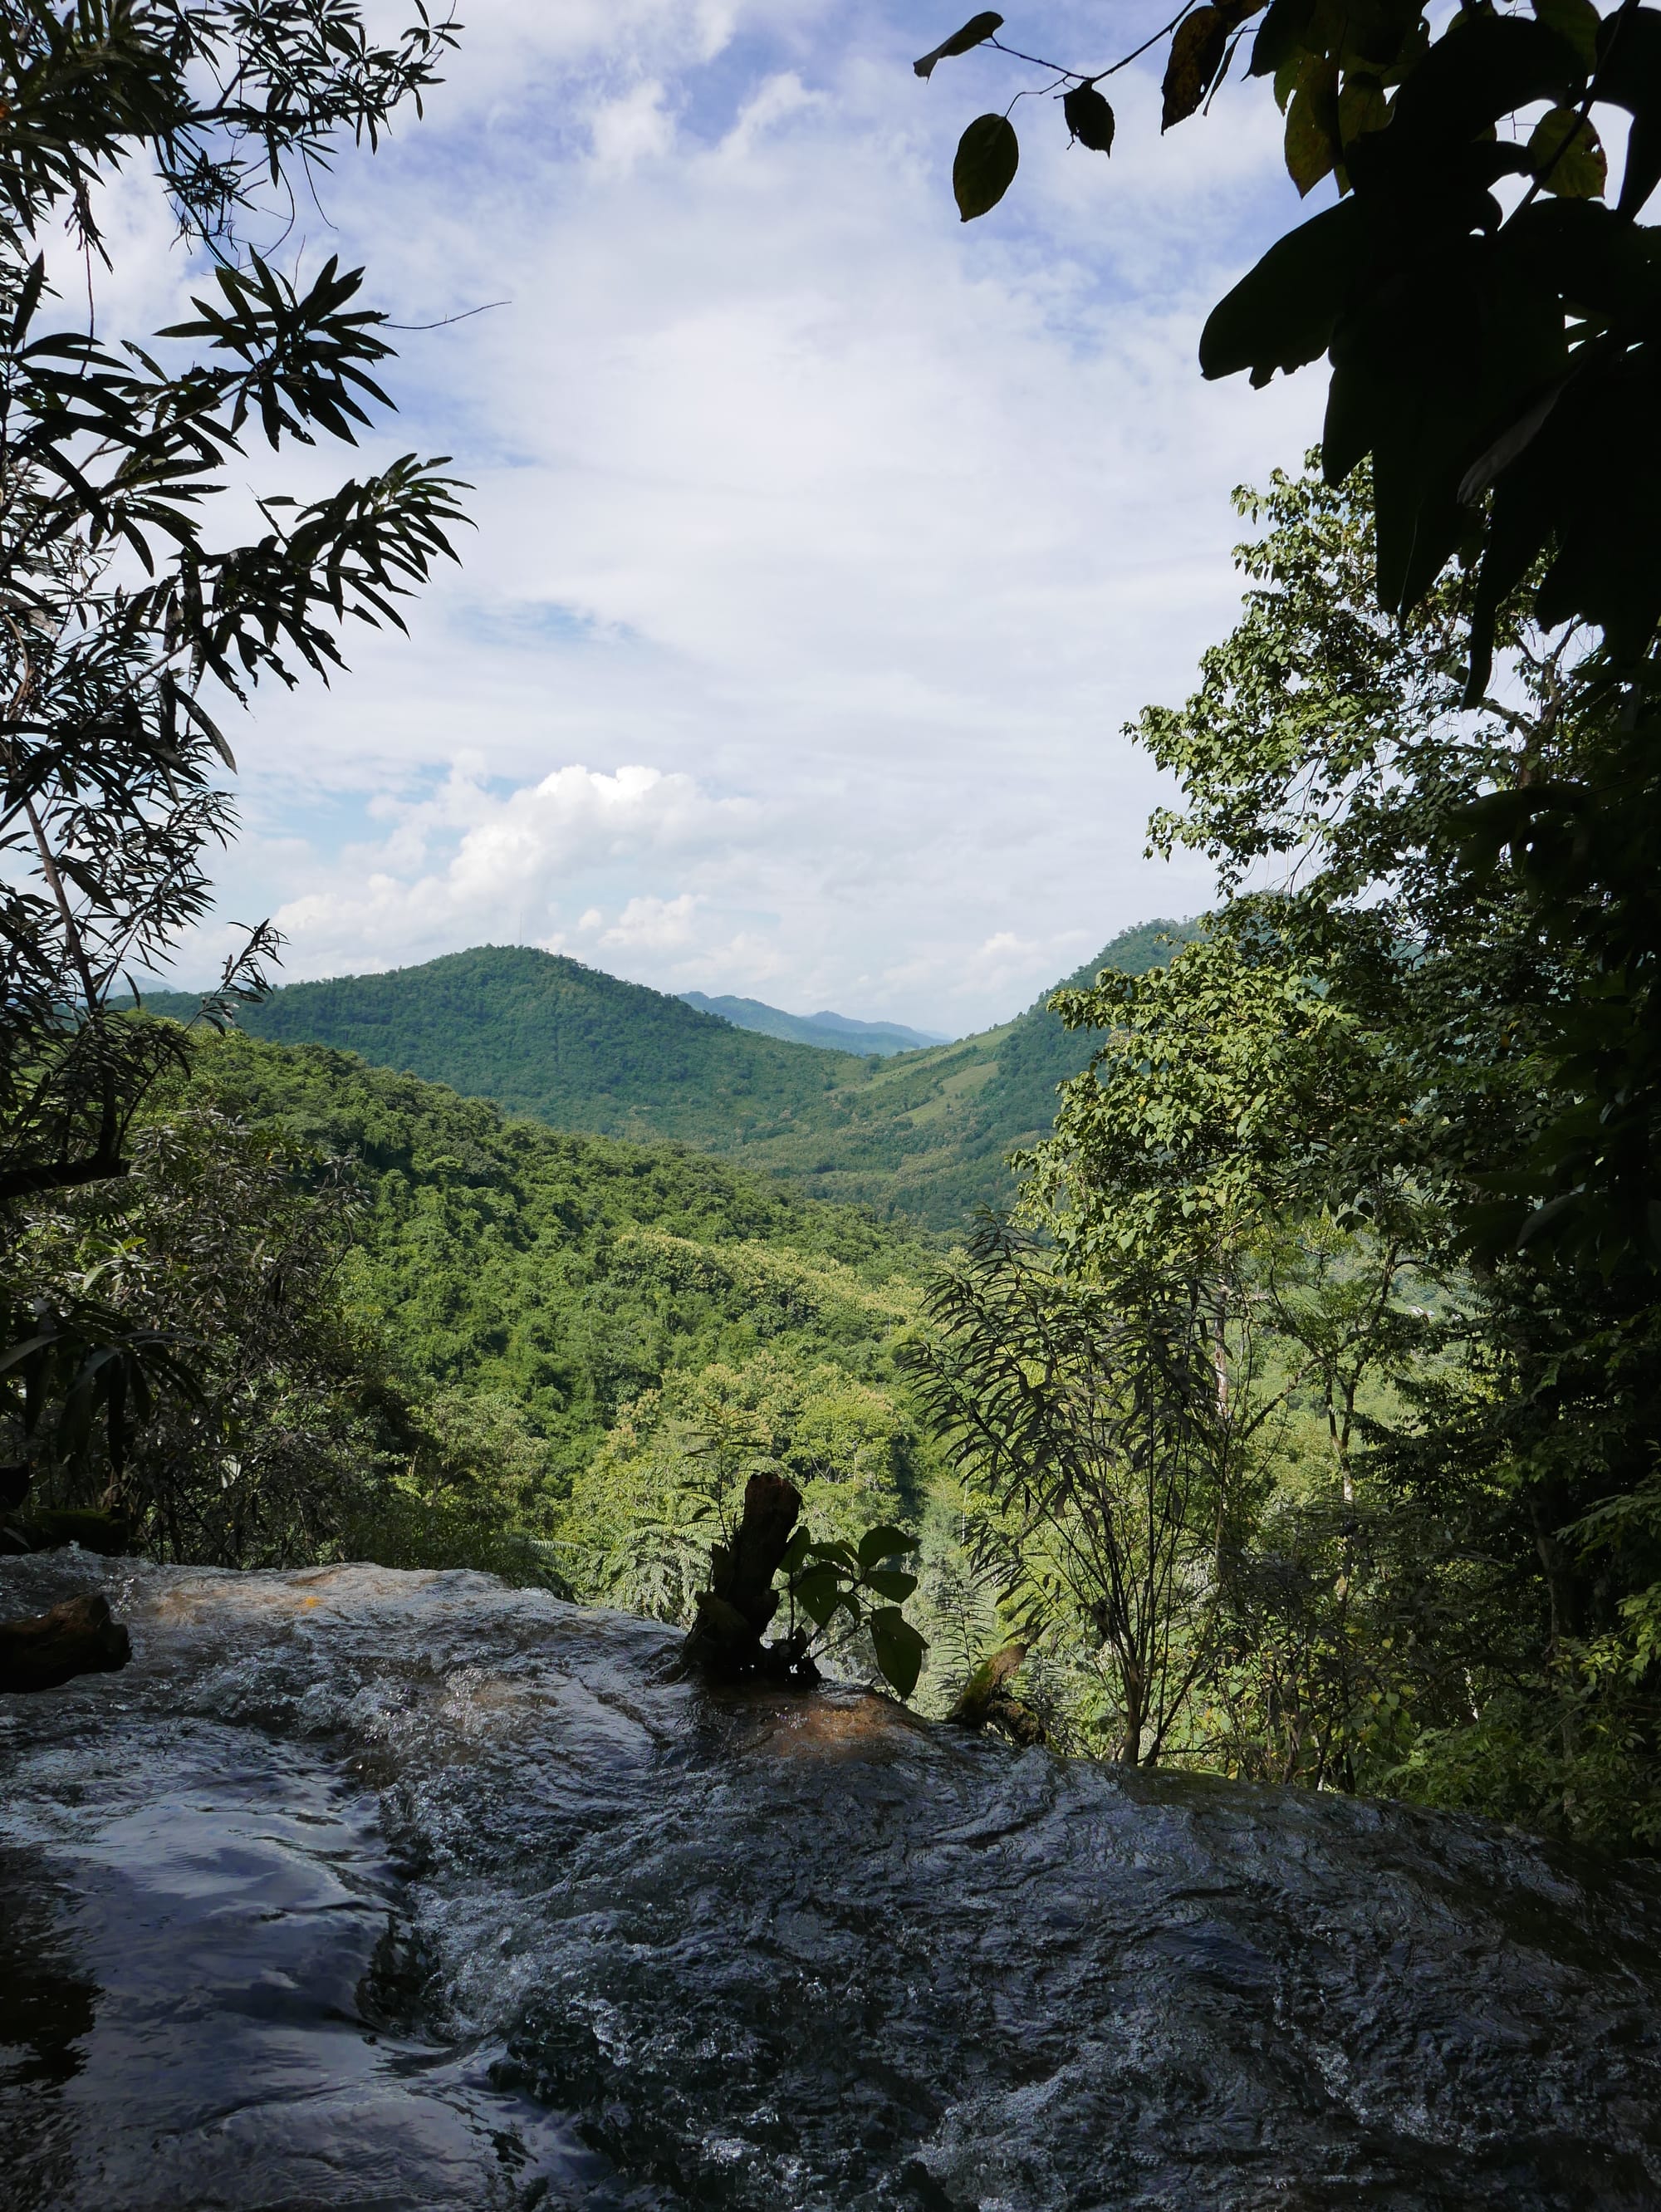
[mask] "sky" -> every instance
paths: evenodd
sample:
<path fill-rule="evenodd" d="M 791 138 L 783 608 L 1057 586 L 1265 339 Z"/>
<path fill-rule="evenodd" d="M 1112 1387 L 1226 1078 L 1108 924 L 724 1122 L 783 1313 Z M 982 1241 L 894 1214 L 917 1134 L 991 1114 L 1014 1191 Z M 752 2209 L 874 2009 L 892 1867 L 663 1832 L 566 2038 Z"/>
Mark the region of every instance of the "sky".
<path fill-rule="evenodd" d="M 446 82 L 373 159 L 343 159 L 282 249 L 303 274 L 331 252 L 368 269 L 367 295 L 404 325 L 489 310 L 400 340 L 386 381 L 399 406 L 354 455 L 305 457 L 297 489 L 406 451 L 452 455 L 473 525 L 399 636 L 357 633 L 345 678 L 261 695 L 233 735 L 243 832 L 221 867 L 217 916 L 180 948 L 176 980 L 205 980 L 236 922 L 276 919 L 289 980 L 386 969 L 483 942 L 534 944 L 664 990 L 730 993 L 959 1034 L 1007 1018 L 1130 923 L 1202 909 L 1211 890 L 1203 863 L 1144 857 L 1146 817 L 1171 794 L 1123 729 L 1145 702 L 1179 702 L 1239 605 L 1230 488 L 1297 462 L 1318 430 L 1320 379 L 1205 385 L 1195 361 L 1204 312 L 1298 212 L 1265 87 L 1227 85 L 1209 114 L 1160 137 L 1157 52 L 1107 85 L 1119 118 L 1111 159 L 1069 145 L 1057 102 L 1020 100 L 1021 172 L 993 214 L 961 225 L 949 192 L 952 148 L 969 118 L 1047 79 L 984 49 L 916 79 L 909 63 L 956 26 L 955 6 L 765 0 L 475 0 Z M 192 288 L 160 209 L 135 185 L 122 194 L 100 319 L 166 320 Z M 1005 27 L 1010 43 L 1095 69 L 1158 26 L 1159 9 L 1042 0 Z"/>

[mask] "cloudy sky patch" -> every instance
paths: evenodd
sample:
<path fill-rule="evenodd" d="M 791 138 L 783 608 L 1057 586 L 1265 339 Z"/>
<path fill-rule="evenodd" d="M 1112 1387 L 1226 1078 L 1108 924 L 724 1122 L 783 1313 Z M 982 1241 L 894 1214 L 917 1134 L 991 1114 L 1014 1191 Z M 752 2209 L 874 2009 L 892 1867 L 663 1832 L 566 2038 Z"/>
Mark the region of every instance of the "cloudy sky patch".
<path fill-rule="evenodd" d="M 1210 118 L 1160 140 L 1156 77 L 1137 68 L 1113 80 L 1120 132 L 1111 161 L 1071 149 L 1053 103 L 1020 101 L 1022 168 L 1003 207 L 962 227 L 949 198 L 951 147 L 969 116 L 1037 79 L 991 55 L 970 55 L 919 84 L 908 62 L 950 27 L 935 5 L 479 0 L 448 85 L 375 161 L 344 161 L 285 252 L 367 262 L 375 299 L 407 323 L 510 302 L 446 329 L 409 335 L 390 380 L 403 411 L 367 453 L 448 452 L 472 485 L 463 562 L 411 610 L 409 638 L 359 638 L 351 677 L 261 700 L 239 735 L 246 835 L 224 872 L 223 917 L 278 916 L 295 977 L 391 966 L 481 941 L 539 943 L 641 981 L 959 1030 L 1004 1018 L 1127 922 L 1203 903 L 1205 872 L 1141 856 L 1157 781 L 1120 728 L 1146 700 L 1176 700 L 1236 605 L 1230 487 L 1295 461 L 1317 426 L 1316 385 L 1202 385 L 1194 356 L 1203 313 L 1296 206 L 1279 169 L 1277 117 L 1262 87 L 1223 93 Z M 1058 4 L 1008 28 L 1098 65 L 1102 11 Z M 1112 11 L 1114 42 L 1129 46 L 1160 18 L 1133 7 Z M 163 316 L 183 279 L 152 254 L 148 281 Z M 206 973 L 214 928 L 181 957 L 180 975 Z"/>

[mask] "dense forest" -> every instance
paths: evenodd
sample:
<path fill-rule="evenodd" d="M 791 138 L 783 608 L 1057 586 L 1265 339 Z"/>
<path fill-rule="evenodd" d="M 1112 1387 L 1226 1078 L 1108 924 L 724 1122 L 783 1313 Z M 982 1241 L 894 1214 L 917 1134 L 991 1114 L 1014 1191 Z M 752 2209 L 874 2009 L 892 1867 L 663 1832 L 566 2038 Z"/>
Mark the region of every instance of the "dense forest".
<path fill-rule="evenodd" d="M 1203 0 L 1076 55 L 1080 11 L 981 13 L 911 63 L 903 9 L 779 29 L 739 10 L 682 42 L 603 11 L 588 85 L 550 66 L 509 98 L 538 9 L 496 11 L 494 97 L 473 101 L 472 159 L 405 159 L 412 225 L 399 298 L 341 265 L 334 229 L 364 163 L 426 112 L 464 27 L 419 3 L 400 32 L 361 0 L 0 0 L 0 2193 L 19 2212 L 60 2205 L 647 2203 L 688 2208 L 1270 2203 L 1541 2208 L 1658 2201 L 1661 2046 L 1661 10 L 1629 0 Z M 1261 387 L 1312 369 L 1328 385 L 1320 449 L 1235 494 L 1240 605 L 1227 630 L 1125 731 L 1168 801 L 1147 827 L 1215 886 L 1208 912 L 1126 932 L 999 1026 L 949 1044 L 735 1008 L 743 1021 L 521 945 L 285 985 L 270 923 L 232 930 L 202 997 L 139 997 L 218 927 L 222 856 L 236 843 L 233 731 L 262 700 L 344 675 L 348 639 L 406 628 L 408 602 L 457 558 L 472 492 L 446 456 L 392 451 L 393 337 L 488 329 L 507 194 L 530 133 L 627 295 L 624 345 L 556 298 L 563 351 L 513 370 L 584 473 L 636 606 L 681 597 L 677 633 L 613 620 L 592 539 L 495 580 L 428 638 L 462 640 L 482 805 L 512 757 L 482 735 L 541 617 L 584 635 L 585 677 L 536 741 L 646 728 L 690 759 L 680 694 L 715 697 L 729 760 L 812 765 L 882 821 L 894 784 L 860 781 L 917 711 L 908 804 L 955 799 L 992 825 L 954 849 L 998 866 L 1061 749 L 961 645 L 1044 687 L 1052 731 L 1112 657 L 1079 643 L 1137 514 L 1191 512 L 1173 439 L 1116 423 L 1106 472 L 1045 400 L 1147 388 L 1200 253 L 1135 155 L 1130 201 L 1145 275 L 1116 298 L 1040 223 L 910 289 L 945 346 L 884 378 L 920 328 L 849 242 L 870 237 L 947 146 L 874 105 L 875 52 L 910 100 L 967 96 L 936 213 L 975 225 L 1036 179 L 1046 223 L 1152 118 L 1191 144 L 1217 96 L 1266 105 L 1300 201 L 1264 188 L 1259 133 L 1201 169 L 1203 259 L 1273 241 L 1211 309 L 1199 368 Z M 512 412 L 482 373 L 406 407 L 492 469 L 480 520 L 498 528 Z M 389 685 L 375 805 L 409 850 L 408 702 Z M 855 273 L 846 322 L 799 233 L 743 227 L 811 203 Z M 720 258 L 664 222 L 676 184 L 717 170 Z M 711 609 L 767 640 L 766 685 L 697 649 Z M 1026 412 L 961 380 L 1009 325 Z M 862 663 L 837 568 L 889 587 Z M 712 884 L 722 848 L 664 830 L 656 852 Z M 895 852 L 894 823 L 825 897 L 857 897 Z M 609 415 L 566 406 L 572 362 L 599 360 Z M 189 301 L 161 332 L 131 319 L 177 268 Z M 1057 477 L 1050 521 L 979 495 Z M 637 848 L 619 836 L 604 895 L 633 897 Z M 671 689 L 632 694 L 615 672 L 655 654 Z M 746 540 L 742 571 L 709 557 L 723 529 Z"/>
<path fill-rule="evenodd" d="M 1459 708 L 1458 584 L 1400 630 L 1367 613 L 1366 480 L 1332 492 L 1310 475 L 1252 496 L 1244 614 L 1182 709 L 1149 709 L 1138 732 L 1181 793 L 1153 835 L 1210 852 L 1234 895 L 1200 923 L 1131 931 L 1014 1024 L 949 1047 L 863 1061 L 749 1035 L 679 1003 L 533 952 L 481 951 L 406 972 L 215 1005 L 222 1035 L 129 1011 L 118 1018 L 156 1066 L 130 1129 L 130 1171 L 30 1200 L 10 1260 L 12 1310 L 69 1316 L 86 1285 L 102 1347 L 75 1371 L 49 1328 L 15 1364 L 9 1421 L 34 1477 L 15 1541 L 97 1522 L 165 1556 L 249 1565 L 363 1553 L 391 1564 L 472 1564 L 686 1624 L 756 1475 L 786 1482 L 804 1511 L 790 1593 L 821 1621 L 823 1661 L 893 1680 L 922 1705 L 1081 1753 L 1459 1805 L 1631 1844 L 1661 1836 L 1661 1773 L 1652 1752 L 1657 1555 L 1650 1468 L 1654 1307 L 1644 1265 L 1602 1257 L 1561 1206 L 1528 1253 L 1505 1168 L 1552 1126 L 1561 1014 L 1579 988 L 1572 954 L 1532 919 L 1528 885 L 1446 866 L 1446 823 L 1526 749 L 1602 743 L 1597 706 L 1567 714 L 1522 612 L 1506 639 L 1550 730 Z M 375 1054 L 452 1066 L 469 1089 L 516 1069 L 534 1115 L 370 1061 Z M 904 1601 L 921 1662 L 871 1643 L 865 1587 Z M 557 1112 L 640 1129 L 658 1114 L 698 1141 L 650 1144 L 551 1125 Z M 364 1051 L 258 1038 L 323 1009 Z M 1248 891 L 1247 872 L 1277 850 L 1303 856 L 1298 891 Z"/>
<path fill-rule="evenodd" d="M 0 1516 L 11 1548 L 64 1537 L 235 1566 L 343 1558 L 481 1565 L 676 1621 L 802 1686 L 819 1656 L 959 1718 L 1075 1753 L 1462 1807 L 1630 1848 L 1661 1842 L 1661 1222 L 1652 645 L 1661 601 L 1648 477 L 1622 465 L 1589 488 L 1576 456 L 1612 422 L 1653 441 L 1648 315 L 1657 273 L 1634 220 L 1661 167 L 1642 157 L 1611 210 L 1583 132 L 1599 85 L 1646 117 L 1628 9 L 1390 32 L 1407 125 L 1380 123 L 1374 54 L 1346 118 L 1337 76 L 1356 59 L 1322 10 L 1270 9 L 1252 66 L 1284 82 L 1294 169 L 1314 148 L 1346 189 L 1219 304 L 1201 346 L 1208 373 L 1267 378 L 1334 349 L 1325 451 L 1239 501 L 1245 601 L 1182 705 L 1147 707 L 1132 733 L 1172 788 L 1152 848 L 1201 854 L 1219 886 L 1209 915 L 1127 933 L 1023 1016 L 976 1038 L 880 1058 L 773 1039 L 549 954 L 488 946 L 397 973 L 270 988 L 275 938 L 254 929 L 190 1026 L 134 1008 L 131 991 L 210 906 L 209 855 L 234 830 L 219 710 L 336 665 L 351 622 L 382 625 L 452 551 L 463 487 L 413 453 L 299 510 L 273 495 L 252 543 L 209 543 L 201 517 L 246 441 L 353 443 L 390 346 L 333 261 L 302 292 L 239 240 L 251 191 L 421 99 L 455 29 L 427 22 L 373 50 L 362 25 L 302 52 L 217 2 L 179 15 L 170 42 L 126 15 L 94 54 L 51 11 L 29 17 L 39 125 L 1 148 L 10 589 L 0 1030 Z M 57 331 L 37 235 L 67 218 L 94 260 L 99 184 L 136 142 L 214 273 L 167 365 L 80 328 Z M 1391 354 L 1406 263 L 1377 245 L 1434 222 L 1431 149 L 1452 164 L 1439 304 L 1483 300 L 1460 373 Z M 1203 8 L 1176 32 L 1166 121 L 1197 112 L 1234 24 Z M 986 214 L 1014 179 L 1013 125 L 981 117 L 955 180 L 964 221 Z M 224 143 L 203 90 L 221 66 L 282 88 Z M 1112 123 L 1093 79 L 1065 70 L 1074 141 L 1105 153 Z M 1494 122 L 1552 94 L 1547 137 L 1501 149 Z M 917 67 L 973 51 L 997 27 L 983 15 Z M 1423 451 L 1391 413 L 1407 378 Z M 1508 215 L 1487 185 L 1531 176 Z"/>

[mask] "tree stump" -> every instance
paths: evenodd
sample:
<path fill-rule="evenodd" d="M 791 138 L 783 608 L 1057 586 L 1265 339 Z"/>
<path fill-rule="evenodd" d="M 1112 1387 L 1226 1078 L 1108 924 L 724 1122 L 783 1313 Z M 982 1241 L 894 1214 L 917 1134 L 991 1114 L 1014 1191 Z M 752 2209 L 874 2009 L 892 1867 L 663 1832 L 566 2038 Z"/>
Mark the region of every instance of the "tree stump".
<path fill-rule="evenodd" d="M 818 1680 L 817 1669 L 806 1654 L 806 1638 L 801 1632 L 766 1647 L 761 1639 L 777 1611 L 780 1595 L 772 1587 L 801 1510 L 801 1496 L 787 1478 L 758 1472 L 747 1483 L 742 1518 L 730 1545 L 717 1545 L 712 1550 L 710 1588 L 699 1595 L 695 1619 L 682 1651 L 684 1666 L 715 1679 L 731 1680 L 753 1673 L 803 1683 Z"/>
<path fill-rule="evenodd" d="M 107 1601 L 101 1595 L 90 1594 L 64 1602 L 41 1615 L 0 1623 L 0 1692 L 35 1692 L 59 1686 L 75 1677 L 89 1673 L 115 1671 L 125 1666 L 131 1654 L 127 1628 L 112 1620 Z"/>
<path fill-rule="evenodd" d="M 976 1729 L 989 1724 L 997 1728 L 1021 1747 L 1043 1745 L 1047 1737 L 1040 1718 L 1007 1690 L 1006 1686 L 1028 1655 L 1027 1644 L 1012 1641 L 997 1651 L 973 1670 L 947 1718 L 949 1723 Z"/>

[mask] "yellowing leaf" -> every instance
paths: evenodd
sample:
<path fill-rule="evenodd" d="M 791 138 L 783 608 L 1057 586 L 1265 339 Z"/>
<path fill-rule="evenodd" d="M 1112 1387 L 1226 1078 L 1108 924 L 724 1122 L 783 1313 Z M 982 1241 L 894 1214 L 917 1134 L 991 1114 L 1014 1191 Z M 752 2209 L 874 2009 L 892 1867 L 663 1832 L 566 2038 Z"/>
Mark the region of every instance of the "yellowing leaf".
<path fill-rule="evenodd" d="M 1220 7 L 1207 4 L 1196 9 L 1177 26 L 1163 82 L 1162 132 L 1197 110 L 1215 80 L 1226 51 L 1229 20 Z"/>
<path fill-rule="evenodd" d="M 1006 117 L 989 113 L 975 118 L 963 132 L 954 162 L 953 188 L 961 220 L 966 222 L 988 211 L 1001 200 L 1016 172 L 1020 153 L 1015 132 Z"/>
<path fill-rule="evenodd" d="M 1532 170 L 1545 192 L 1567 198 L 1595 198 L 1602 196 L 1607 181 L 1607 158 L 1591 125 L 1573 108 L 1561 106 L 1549 111 L 1534 129 L 1526 149 Z"/>
<path fill-rule="evenodd" d="M 1385 129 L 1390 119 L 1389 104 L 1377 79 L 1366 74 L 1347 78 L 1338 99 L 1339 137 L 1346 148 L 1359 137 Z"/>
<path fill-rule="evenodd" d="M 1332 83 L 1308 82 L 1308 74 L 1294 95 L 1288 113 L 1285 137 L 1285 156 L 1288 171 L 1302 197 L 1334 168 L 1337 153 L 1331 125 L 1335 120 L 1336 68 L 1329 63 L 1317 65 L 1318 70 L 1330 73 Z"/>

